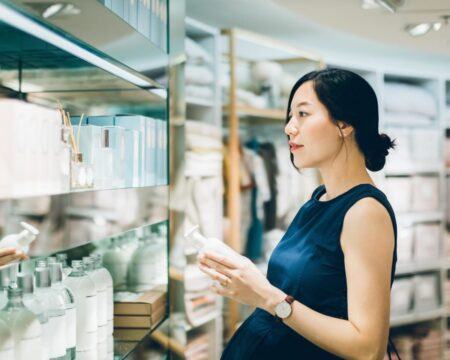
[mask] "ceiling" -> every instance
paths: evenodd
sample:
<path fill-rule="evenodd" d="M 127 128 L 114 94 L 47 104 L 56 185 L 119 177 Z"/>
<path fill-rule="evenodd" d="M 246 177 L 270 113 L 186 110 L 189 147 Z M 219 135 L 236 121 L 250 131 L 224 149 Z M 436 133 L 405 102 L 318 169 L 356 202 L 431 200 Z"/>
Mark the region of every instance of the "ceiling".
<path fill-rule="evenodd" d="M 450 25 L 444 27 L 438 32 L 431 32 L 420 38 L 413 38 L 403 30 L 406 23 L 419 21 L 438 20 L 440 15 L 450 14 L 450 0 L 406 0 L 406 5 L 397 13 L 391 13 L 381 9 L 373 10 L 362 10 L 360 0 L 185 0 L 187 4 L 186 10 L 187 15 L 205 23 L 219 28 L 238 27 L 283 40 L 299 47 L 321 54 L 325 60 L 342 58 L 342 62 L 347 62 L 353 58 L 359 57 L 358 62 L 376 62 L 382 59 L 387 63 L 391 61 L 394 66 L 403 66 L 404 62 L 414 64 L 410 67 L 422 66 L 425 61 L 430 67 L 435 65 L 438 70 L 446 71 L 450 70 Z"/>
<path fill-rule="evenodd" d="M 370 10 L 364 10 L 361 6 L 361 0 L 317 0 L 313 1 L 285 0 L 274 0 L 272 1 L 284 7 L 295 13 L 300 14 L 324 26 L 373 40 L 400 46 L 411 49 L 440 54 L 450 55 L 450 25 L 444 26 L 437 32 L 432 31 L 420 37 L 413 37 L 403 30 L 406 24 L 441 20 L 441 16 L 450 15 L 450 0 L 406 0 L 405 5 L 393 13 L 382 8 Z"/>

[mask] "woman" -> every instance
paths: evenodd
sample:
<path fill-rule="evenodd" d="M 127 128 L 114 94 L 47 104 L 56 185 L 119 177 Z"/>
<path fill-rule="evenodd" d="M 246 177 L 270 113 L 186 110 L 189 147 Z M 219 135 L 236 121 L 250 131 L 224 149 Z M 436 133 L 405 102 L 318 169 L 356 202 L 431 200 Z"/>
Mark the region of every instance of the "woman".
<path fill-rule="evenodd" d="M 257 308 L 237 330 L 222 354 L 222 360 L 237 359 L 382 359 L 386 351 L 389 331 L 390 291 L 395 273 L 397 228 L 394 212 L 383 192 L 376 188 L 366 169 L 377 171 L 382 169 L 389 149 L 394 147 L 394 143 L 387 135 L 378 133 L 378 105 L 375 92 L 363 78 L 353 72 L 337 69 L 310 72 L 297 81 L 290 94 L 285 130 L 291 150 L 291 160 L 297 169 L 318 168 L 324 184 L 316 188 L 307 202 L 302 206 L 274 251 L 269 262 L 267 278 L 260 273 L 255 265 L 244 257 L 244 264 L 238 264 L 218 254 L 209 252 L 199 256 L 201 270 L 222 284 L 212 288 L 216 293 Z"/>

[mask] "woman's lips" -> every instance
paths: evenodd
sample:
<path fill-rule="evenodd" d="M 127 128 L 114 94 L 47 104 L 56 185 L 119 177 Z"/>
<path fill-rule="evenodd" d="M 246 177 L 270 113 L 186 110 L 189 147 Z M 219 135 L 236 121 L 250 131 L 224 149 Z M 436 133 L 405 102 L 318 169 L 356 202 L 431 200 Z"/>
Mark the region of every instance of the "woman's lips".
<path fill-rule="evenodd" d="M 289 144 L 290 146 L 290 151 L 292 152 L 296 150 L 298 150 L 298 149 L 303 147 L 303 145 L 293 144 L 295 143 L 291 143 Z"/>

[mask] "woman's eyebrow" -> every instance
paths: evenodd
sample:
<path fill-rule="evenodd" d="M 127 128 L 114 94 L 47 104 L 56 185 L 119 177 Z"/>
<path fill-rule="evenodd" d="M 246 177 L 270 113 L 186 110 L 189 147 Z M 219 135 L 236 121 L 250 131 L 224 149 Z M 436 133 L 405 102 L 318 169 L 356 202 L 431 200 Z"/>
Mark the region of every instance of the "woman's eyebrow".
<path fill-rule="evenodd" d="M 307 101 L 303 101 L 299 103 L 295 106 L 298 107 L 299 107 L 303 105 L 313 105 L 309 102 Z"/>

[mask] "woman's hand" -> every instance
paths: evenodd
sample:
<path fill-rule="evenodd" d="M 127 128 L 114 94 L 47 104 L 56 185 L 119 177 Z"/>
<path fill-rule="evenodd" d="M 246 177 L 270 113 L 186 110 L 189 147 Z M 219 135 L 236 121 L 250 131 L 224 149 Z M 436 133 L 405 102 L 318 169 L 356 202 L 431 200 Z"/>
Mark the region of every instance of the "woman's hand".
<path fill-rule="evenodd" d="M 0 251 L 0 266 L 3 266 L 18 260 L 25 260 L 28 258 L 23 252 L 19 251 L 18 251 L 14 248 L 1 248 Z"/>
<path fill-rule="evenodd" d="M 212 285 L 212 291 L 218 294 L 248 305 L 261 308 L 273 314 L 275 306 L 284 299 L 286 295 L 280 290 L 273 286 L 254 264 L 247 257 L 242 257 L 242 262 L 238 263 L 215 252 L 205 252 L 198 256 L 200 270 L 215 280 L 219 281 L 222 286 Z"/>

